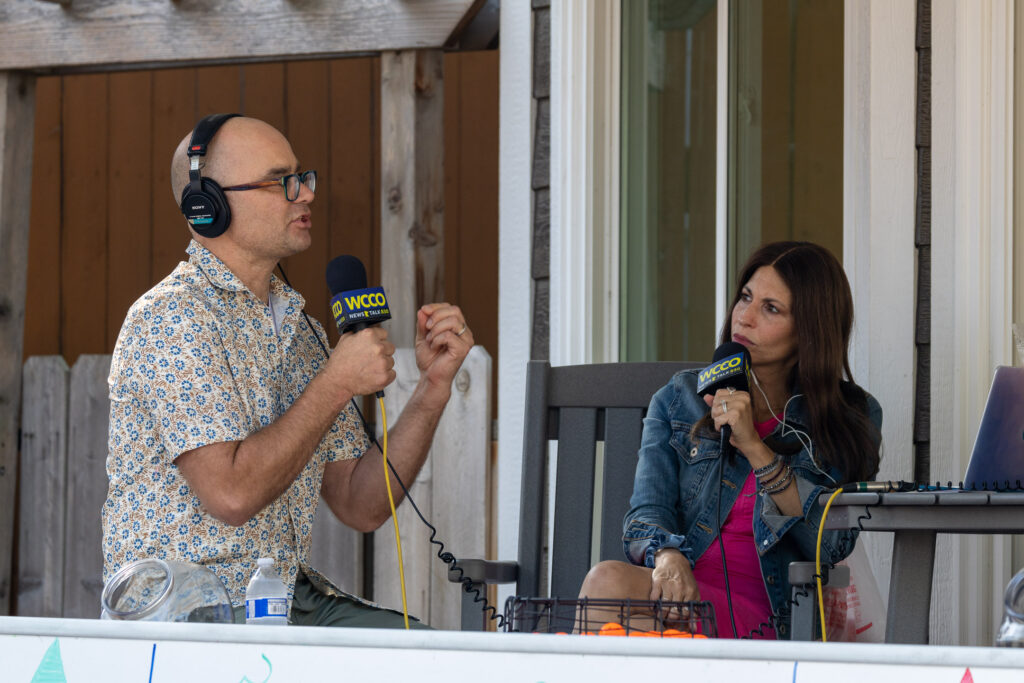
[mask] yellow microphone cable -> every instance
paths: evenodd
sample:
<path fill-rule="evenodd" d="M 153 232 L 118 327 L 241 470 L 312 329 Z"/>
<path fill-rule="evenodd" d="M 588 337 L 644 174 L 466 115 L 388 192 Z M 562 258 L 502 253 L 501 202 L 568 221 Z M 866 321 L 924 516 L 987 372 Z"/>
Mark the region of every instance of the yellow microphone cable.
<path fill-rule="evenodd" d="M 822 642 L 827 642 L 826 633 L 822 585 L 821 578 L 821 548 L 824 528 L 829 509 L 836 497 L 841 493 L 884 493 L 898 491 L 914 491 L 918 486 L 912 482 L 874 481 L 868 482 L 854 482 L 845 484 L 834 491 L 827 502 L 823 512 L 817 538 L 816 556 L 815 565 L 816 571 L 815 578 L 816 582 L 822 633 Z"/>
<path fill-rule="evenodd" d="M 390 481 L 387 453 L 388 433 L 385 407 L 382 398 L 378 394 L 378 402 L 380 407 L 383 433 L 382 440 L 382 451 L 385 480 L 388 496 L 392 520 L 394 525 L 402 601 L 402 606 L 405 630 L 409 630 L 409 622 L 404 571 L 404 567 L 398 521 Z"/>
<path fill-rule="evenodd" d="M 831 495 L 824 509 L 819 527 L 817 538 L 815 565 L 815 578 L 817 590 L 818 602 L 821 625 L 821 632 L 822 642 L 827 642 L 825 615 L 823 596 L 823 589 L 821 575 L 821 551 L 824 528 L 829 509 L 837 496 L 844 491 L 841 486 Z"/>

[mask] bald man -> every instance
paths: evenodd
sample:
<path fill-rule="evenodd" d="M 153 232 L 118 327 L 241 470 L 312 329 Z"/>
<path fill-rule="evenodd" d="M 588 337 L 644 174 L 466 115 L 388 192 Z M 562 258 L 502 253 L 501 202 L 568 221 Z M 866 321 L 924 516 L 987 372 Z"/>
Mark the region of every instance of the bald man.
<path fill-rule="evenodd" d="M 401 627 L 402 616 L 346 594 L 308 564 L 314 512 L 321 495 L 341 522 L 364 533 L 378 528 L 390 514 L 378 447 L 370 444 L 350 399 L 380 391 L 395 379 L 392 344 L 379 326 L 343 336 L 329 353 L 323 327 L 303 315 L 304 299 L 272 274 L 279 261 L 310 247 L 316 173 L 304 171 L 284 135 L 256 118 L 233 117 L 220 124 L 199 162 L 198 173 L 222 187 L 231 221 L 218 237 L 206 236 L 201 222 L 187 223 L 192 237 L 185 261 L 130 307 L 115 347 L 109 379 L 111 401 L 107 498 L 102 510 L 104 579 L 131 562 L 150 557 L 202 564 L 222 578 L 235 609 L 235 621 L 244 621 L 244 591 L 260 557 L 271 557 L 288 590 L 290 624 Z M 416 358 L 422 378 L 397 423 L 389 432 L 389 460 L 409 485 L 422 467 L 456 373 L 474 342 L 460 308 L 442 303 L 423 306 L 417 313 Z M 189 133 L 174 151 L 170 178 L 176 203 L 189 183 Z"/>

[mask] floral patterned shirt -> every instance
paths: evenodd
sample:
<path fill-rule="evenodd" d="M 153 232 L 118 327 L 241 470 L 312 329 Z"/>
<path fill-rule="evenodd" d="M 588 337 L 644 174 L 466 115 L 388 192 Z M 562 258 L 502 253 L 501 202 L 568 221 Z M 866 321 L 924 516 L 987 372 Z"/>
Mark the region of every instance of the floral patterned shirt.
<path fill-rule="evenodd" d="M 274 557 L 275 567 L 289 590 L 289 606 L 299 570 L 306 574 L 314 586 L 331 595 L 340 591 L 308 565 L 311 532 L 326 463 L 360 456 L 369 444 L 352 406 L 341 413 L 291 487 L 243 525 L 235 528 L 209 515 L 178 469 L 174 460 L 184 452 L 212 443 L 240 440 L 275 421 L 291 406 L 326 360 L 302 314 L 304 299 L 274 276 L 270 288 L 274 314 L 212 253 L 193 240 L 187 250 L 190 258 L 131 306 L 114 349 L 108 382 L 110 402 L 109 448 L 106 466 L 110 486 L 102 509 L 104 581 L 124 565 L 149 556 L 205 565 L 224 581 L 233 604 L 244 604 L 244 592 L 259 557 Z M 314 323 L 318 337 L 327 345 L 327 337 L 319 323 Z"/>

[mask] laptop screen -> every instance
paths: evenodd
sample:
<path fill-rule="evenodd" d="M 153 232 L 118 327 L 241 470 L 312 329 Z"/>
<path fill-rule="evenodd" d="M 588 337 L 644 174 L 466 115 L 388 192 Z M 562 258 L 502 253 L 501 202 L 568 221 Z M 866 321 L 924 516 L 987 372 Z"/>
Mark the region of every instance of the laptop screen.
<path fill-rule="evenodd" d="M 964 489 L 985 490 L 1019 490 L 1024 482 L 1024 368 L 1000 366 L 996 369 L 963 483 Z"/>

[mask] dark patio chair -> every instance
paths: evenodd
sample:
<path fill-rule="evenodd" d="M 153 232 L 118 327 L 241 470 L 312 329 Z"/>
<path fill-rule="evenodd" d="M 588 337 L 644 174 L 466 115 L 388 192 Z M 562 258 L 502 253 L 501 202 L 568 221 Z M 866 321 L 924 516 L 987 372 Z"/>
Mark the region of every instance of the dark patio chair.
<path fill-rule="evenodd" d="M 488 584 L 516 583 L 517 596 L 576 598 L 584 577 L 596 560 L 622 559 L 622 521 L 629 507 L 642 428 L 642 420 L 652 396 L 679 370 L 704 367 L 705 363 L 683 362 L 635 362 L 552 367 L 547 361 L 530 361 L 527 370 L 526 399 L 518 558 L 517 562 L 462 559 L 458 564 L 482 594 Z M 548 447 L 551 440 L 557 443 L 554 501 L 553 541 L 549 548 L 547 532 Z M 463 593 L 462 630 L 484 629 L 488 617 L 471 591 Z M 814 602 L 801 599 L 802 620 L 794 619 L 794 624 L 813 626 Z M 813 581 L 813 563 L 793 563 L 803 565 L 803 575 Z M 547 566 L 553 567 L 549 587 L 547 577 Z M 595 496 L 595 481 L 601 481 L 600 492 Z M 458 581 L 456 572 L 449 572 L 449 580 Z M 603 443 L 603 458 L 599 458 L 599 442 Z M 810 630 L 800 636 L 810 640 Z M 598 472 L 598 460 L 603 461 L 602 471 Z"/>

